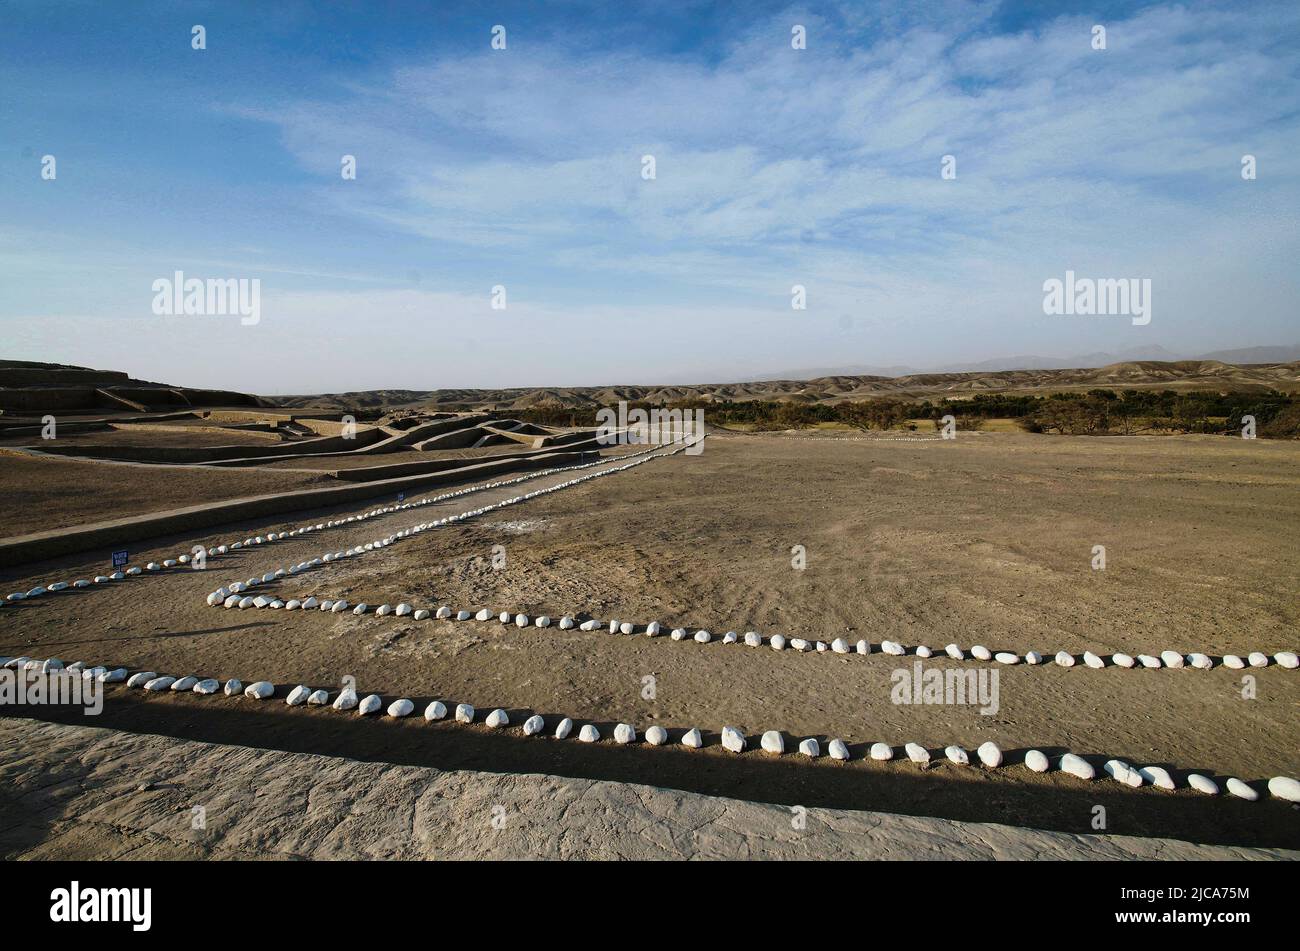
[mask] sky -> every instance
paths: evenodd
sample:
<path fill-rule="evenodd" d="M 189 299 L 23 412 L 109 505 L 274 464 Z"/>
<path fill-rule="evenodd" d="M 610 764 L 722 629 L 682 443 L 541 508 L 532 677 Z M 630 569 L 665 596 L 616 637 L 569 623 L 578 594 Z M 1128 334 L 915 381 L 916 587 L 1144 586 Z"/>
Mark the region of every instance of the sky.
<path fill-rule="evenodd" d="M 1018 354 L 1055 356 L 1160 346 L 1179 354 L 1300 342 L 1300 3 L 926 3 L 604 2 L 278 3 L 10 0 L 0 5 L 0 357 L 126 370 L 137 378 L 271 394 L 402 388 L 598 385 L 758 379 L 810 367 L 950 365 Z M 1077 276 L 1151 281 L 1151 320 L 1044 313 L 1044 281 Z M 189 278 L 261 282 L 257 323 L 233 315 L 155 314 L 155 280 Z M 356 178 L 341 175 L 343 155 L 355 156 Z M 193 49 L 193 26 L 204 26 L 206 49 Z M 791 307 L 794 286 L 805 288 L 806 308 Z M 1254 156 L 1255 179 L 1242 178 L 1244 155 Z M 493 49 L 493 27 L 505 27 L 505 49 Z"/>

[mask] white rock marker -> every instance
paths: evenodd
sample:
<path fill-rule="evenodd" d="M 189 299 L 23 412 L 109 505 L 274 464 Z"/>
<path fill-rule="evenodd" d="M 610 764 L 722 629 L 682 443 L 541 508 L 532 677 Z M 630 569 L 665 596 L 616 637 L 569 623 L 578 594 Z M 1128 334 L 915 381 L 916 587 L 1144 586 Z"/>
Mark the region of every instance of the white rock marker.
<path fill-rule="evenodd" d="M 202 695 L 208 695 L 215 694 L 221 687 L 220 681 L 212 678 L 206 678 L 197 682 L 192 689 L 194 693 Z"/>
<path fill-rule="evenodd" d="M 1185 663 L 1183 655 L 1177 652 L 1170 650 L 1161 651 L 1160 658 L 1166 667 L 1177 669 L 1183 668 Z"/>
<path fill-rule="evenodd" d="M 724 726 L 721 732 L 722 744 L 724 748 L 733 753 L 740 753 L 744 751 L 746 743 L 745 735 L 734 727 Z"/>
<path fill-rule="evenodd" d="M 439 700 L 432 700 L 426 707 L 424 713 L 424 718 L 429 722 L 441 720 L 445 718 L 448 712 L 445 704 Z"/>
<path fill-rule="evenodd" d="M 849 751 L 847 746 L 841 739 L 835 738 L 830 741 L 828 745 L 828 755 L 833 759 L 839 761 L 847 761 L 850 757 Z"/>
<path fill-rule="evenodd" d="M 475 708 L 471 705 L 467 703 L 458 703 L 455 709 L 454 717 L 457 722 L 466 723 L 472 723 L 475 716 Z"/>
<path fill-rule="evenodd" d="M 1067 753 L 1062 756 L 1060 763 L 1060 770 L 1084 780 L 1092 780 L 1096 775 L 1094 767 L 1080 756 L 1072 753 Z"/>
<path fill-rule="evenodd" d="M 358 715 L 366 716 L 376 713 L 382 708 L 382 700 L 377 694 L 371 694 L 362 699 L 357 707 Z"/>
<path fill-rule="evenodd" d="M 128 670 L 125 668 L 115 668 L 115 669 L 102 672 L 97 677 L 98 681 L 105 684 L 114 683 L 125 681 L 128 675 Z M 215 681 L 211 682 L 215 684 L 219 687 L 219 684 Z M 211 691 L 205 691 L 210 693 Z"/>
<path fill-rule="evenodd" d="M 638 734 L 632 725 L 624 723 L 620 723 L 615 726 L 614 735 L 615 741 L 620 744 L 627 744 L 635 742 Z"/>
<path fill-rule="evenodd" d="M 1286 669 L 1295 669 L 1300 666 L 1300 657 L 1295 652 L 1287 651 L 1283 651 L 1275 654 L 1274 659 L 1279 665 Z"/>
<path fill-rule="evenodd" d="M 722 643 L 727 644 L 736 643 L 738 639 L 738 636 L 736 632 L 732 631 L 733 632 L 728 632 L 723 635 Z"/>
<path fill-rule="evenodd" d="M 192 691 L 193 687 L 198 683 L 199 678 L 192 676 L 185 676 L 175 680 L 168 688 L 175 692 L 187 692 Z"/>
<path fill-rule="evenodd" d="M 528 615 L 520 613 L 515 616 L 515 623 L 518 628 L 524 628 L 528 627 L 530 623 L 530 619 Z"/>
<path fill-rule="evenodd" d="M 259 700 L 266 699 L 272 696 L 274 692 L 274 687 L 270 682 L 264 681 L 259 681 L 251 684 L 244 689 L 244 695 L 249 698 Z"/>
<path fill-rule="evenodd" d="M 501 728 L 509 725 L 509 717 L 504 709 L 498 708 L 489 713 L 485 721 L 486 725 L 491 728 Z"/>
<path fill-rule="evenodd" d="M 891 746 L 882 742 L 877 742 L 872 744 L 869 751 L 869 755 L 872 760 L 879 761 L 887 761 L 892 760 L 894 753 Z"/>
<path fill-rule="evenodd" d="M 1258 792 L 1239 779 L 1234 777 L 1226 779 L 1226 787 L 1228 792 L 1232 795 L 1238 798 L 1253 802 L 1258 800 L 1259 796 Z"/>
<path fill-rule="evenodd" d="M 1125 762 L 1115 759 L 1110 759 L 1103 765 L 1103 770 L 1116 781 L 1128 786 L 1136 788 L 1143 785 L 1144 779 L 1139 770 L 1133 768 Z"/>
<path fill-rule="evenodd" d="M 349 686 L 343 689 L 332 705 L 332 708 L 337 711 L 346 711 L 354 709 L 359 705 L 359 698 L 354 688 Z"/>
<path fill-rule="evenodd" d="M 526 719 L 523 725 L 523 732 L 525 736 L 537 735 L 545 728 L 544 719 L 539 715 L 534 714 Z"/>
<path fill-rule="evenodd" d="M 924 645 L 920 645 L 915 648 L 914 652 L 916 656 L 927 659 L 932 657 L 933 653 L 929 647 Z"/>
<path fill-rule="evenodd" d="M 565 717 L 558 724 L 554 734 L 556 739 L 564 739 L 568 737 L 573 729 L 574 723 L 571 718 Z"/>
<path fill-rule="evenodd" d="M 1188 775 L 1187 780 L 1190 787 L 1206 795 L 1218 795 L 1219 791 L 1218 785 L 1208 777 L 1198 773 L 1192 773 Z"/>
<path fill-rule="evenodd" d="M 489 621 L 493 615 L 489 609 L 483 608 L 475 614 L 475 619 L 481 622 Z M 560 624 L 563 628 L 563 623 Z"/>
<path fill-rule="evenodd" d="M 914 763 L 923 765 L 929 763 L 930 759 L 930 754 L 924 747 L 914 742 L 908 742 L 904 748 L 909 759 Z"/>
<path fill-rule="evenodd" d="M 172 684 L 176 682 L 176 678 L 164 675 L 151 680 L 144 685 L 144 690 L 152 692 L 160 692 L 168 690 Z"/>
<path fill-rule="evenodd" d="M 1166 769 L 1157 766 L 1140 767 L 1137 771 L 1143 780 L 1158 788 L 1171 791 L 1175 789 L 1176 785 L 1172 777 Z"/>
<path fill-rule="evenodd" d="M 1024 760 L 1025 766 L 1035 772 L 1042 773 L 1047 771 L 1050 765 L 1047 756 L 1040 751 L 1035 749 L 1030 749 L 1025 755 Z"/>
<path fill-rule="evenodd" d="M 1130 655 L 1121 652 L 1117 652 L 1112 655 L 1112 663 L 1123 668 L 1133 668 L 1135 664 L 1135 659 Z"/>
<path fill-rule="evenodd" d="M 1043 663 L 1043 655 L 1036 651 L 1031 650 L 1025 653 L 1025 660 L 1028 665 L 1039 665 Z"/>
<path fill-rule="evenodd" d="M 1246 662 L 1241 658 L 1234 654 L 1226 654 L 1223 658 L 1223 665 L 1229 668 L 1239 670 L 1245 668 Z"/>
<path fill-rule="evenodd" d="M 799 743 L 798 748 L 798 752 L 810 758 L 817 758 L 820 754 L 820 746 L 818 742 L 815 738 L 806 738 Z"/>
<path fill-rule="evenodd" d="M 751 631 L 744 634 L 744 642 L 747 646 L 754 647 L 759 647 L 762 643 L 761 635 L 756 632 Z"/>
<path fill-rule="evenodd" d="M 780 651 L 784 649 L 786 645 L 786 639 L 783 635 L 777 634 L 771 636 L 769 640 L 769 645 L 773 650 Z"/>
<path fill-rule="evenodd" d="M 398 718 L 402 718 L 407 716 L 414 711 L 414 705 L 412 701 L 406 698 L 399 698 L 389 705 L 386 712 L 389 717 Z"/>
<path fill-rule="evenodd" d="M 1160 659 L 1151 655 L 1143 654 L 1139 654 L 1137 657 L 1138 662 L 1145 668 L 1152 669 L 1160 669 L 1163 665 Z"/>
<path fill-rule="evenodd" d="M 992 659 L 992 653 L 988 648 L 981 645 L 974 645 L 971 649 L 971 655 L 981 661 L 987 661 Z"/>
<path fill-rule="evenodd" d="M 561 617 L 558 625 L 561 630 L 568 630 L 575 627 L 575 622 L 573 618 L 567 615 Z"/>
<path fill-rule="evenodd" d="M 1054 658 L 1055 665 L 1067 668 L 1075 666 L 1075 659 L 1073 655 L 1064 651 L 1058 651 Z"/>
<path fill-rule="evenodd" d="M 142 687 L 148 682 L 157 676 L 157 672 L 147 671 L 143 671 L 130 676 L 126 683 L 128 687 L 135 688 Z"/>
<path fill-rule="evenodd" d="M 591 724 L 584 724 L 580 730 L 578 738 L 581 742 L 588 743 L 597 742 L 600 738 L 600 734 L 597 728 Z"/>
<path fill-rule="evenodd" d="M 290 692 L 286 699 L 287 706 L 296 706 L 305 704 L 311 693 L 310 688 L 304 685 L 299 685 L 294 688 Z"/>
<path fill-rule="evenodd" d="M 223 687 L 223 692 L 225 696 L 237 696 L 243 692 L 243 685 L 240 680 L 233 678 L 226 681 Z"/>
<path fill-rule="evenodd" d="M 690 728 L 683 736 L 681 740 L 681 744 L 689 748 L 698 749 L 702 747 L 702 736 L 700 732 L 697 728 Z"/>
<path fill-rule="evenodd" d="M 1187 661 L 1194 669 L 1210 669 L 1214 666 L 1212 659 L 1204 653 L 1195 652 L 1188 655 Z"/>
<path fill-rule="evenodd" d="M 309 696 L 307 701 L 309 705 L 318 706 L 324 706 L 329 704 L 329 692 L 323 689 L 315 689 Z"/>
<path fill-rule="evenodd" d="M 1300 782 L 1291 777 L 1279 776 L 1270 779 L 1267 784 L 1267 788 L 1271 796 L 1291 802 L 1300 802 Z"/>
<path fill-rule="evenodd" d="M 837 654 L 846 654 L 850 653 L 850 648 L 847 642 L 841 638 L 837 638 L 832 641 L 830 646 L 832 651 Z"/>
<path fill-rule="evenodd" d="M 969 755 L 965 749 L 957 745 L 950 745 L 945 748 L 945 755 L 948 760 L 954 764 L 965 766 L 970 764 Z"/>
<path fill-rule="evenodd" d="M 1021 662 L 1020 656 L 1012 652 L 999 652 L 995 655 L 995 660 L 1000 663 L 1006 665 L 1015 665 Z"/>
<path fill-rule="evenodd" d="M 869 640 L 864 639 L 859 639 L 855 645 L 855 651 L 860 655 L 869 655 L 871 651 Z"/>
<path fill-rule="evenodd" d="M 982 764 L 989 768 L 997 768 L 1002 764 L 1003 758 L 1002 754 L 998 746 L 990 740 L 978 746 L 977 755 Z"/>
<path fill-rule="evenodd" d="M 893 656 L 900 656 L 905 655 L 906 651 L 903 645 L 895 641 L 889 640 L 884 640 L 881 644 L 881 649 L 883 653 Z"/>
<path fill-rule="evenodd" d="M 945 647 L 945 652 L 947 656 L 955 660 L 964 660 L 965 656 L 964 653 L 960 647 L 954 643 L 955 644 L 950 644 Z"/>
<path fill-rule="evenodd" d="M 1266 667 L 1269 662 L 1268 656 L 1261 652 L 1256 651 L 1249 654 L 1247 659 L 1251 667 Z"/>
<path fill-rule="evenodd" d="M 657 636 L 661 630 L 661 624 L 657 621 L 653 621 L 646 625 L 645 634 L 650 637 Z"/>
<path fill-rule="evenodd" d="M 770 730 L 763 733 L 760 739 L 760 747 L 765 751 L 770 753 L 781 754 L 785 753 L 785 746 L 783 737 L 779 731 Z"/>
<path fill-rule="evenodd" d="M 1104 668 L 1105 662 L 1100 656 L 1090 651 L 1085 651 L 1083 655 L 1084 662 L 1089 668 L 1098 669 Z"/>
<path fill-rule="evenodd" d="M 669 738 L 667 730 L 661 726 L 655 725 L 651 725 L 645 732 L 645 739 L 648 744 L 655 746 L 659 746 L 665 744 Z"/>

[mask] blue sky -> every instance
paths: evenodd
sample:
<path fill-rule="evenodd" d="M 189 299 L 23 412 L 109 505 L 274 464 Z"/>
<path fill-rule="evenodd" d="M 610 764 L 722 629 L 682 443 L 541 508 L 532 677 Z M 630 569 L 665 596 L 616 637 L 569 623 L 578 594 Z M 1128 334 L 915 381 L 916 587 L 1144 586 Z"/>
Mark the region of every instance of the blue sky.
<path fill-rule="evenodd" d="M 271 393 L 434 387 L 724 381 L 816 367 L 950 364 L 1016 354 L 1066 355 L 1159 345 L 1180 353 L 1298 342 L 1300 286 L 1300 5 L 1293 3 L 1087 4 L 467 3 L 409 4 L 9 2 L 0 22 L 0 356 L 119 368 L 143 378 Z M 1065 273 L 1152 279 L 1153 321 L 1044 315 L 1042 282 Z M 178 269 L 192 277 L 261 279 L 261 321 L 153 315 L 151 282 Z M 791 285 L 807 287 L 808 310 L 790 309 Z M 1258 179 L 1241 180 L 1241 155 L 1256 155 Z M 357 156 L 357 180 L 340 178 L 341 155 Z M 190 49 L 191 25 L 206 26 L 207 50 Z M 790 49 L 792 25 L 807 27 L 807 50 Z M 1090 48 L 1093 24 L 1107 27 L 1107 50 Z M 57 180 L 40 179 L 44 154 L 57 157 Z M 506 311 L 488 306 L 495 284 L 507 287 Z M 506 26 L 507 49 L 490 49 L 493 25 Z M 943 155 L 956 156 L 956 180 L 939 177 Z M 656 156 L 656 180 L 641 179 L 644 154 Z"/>

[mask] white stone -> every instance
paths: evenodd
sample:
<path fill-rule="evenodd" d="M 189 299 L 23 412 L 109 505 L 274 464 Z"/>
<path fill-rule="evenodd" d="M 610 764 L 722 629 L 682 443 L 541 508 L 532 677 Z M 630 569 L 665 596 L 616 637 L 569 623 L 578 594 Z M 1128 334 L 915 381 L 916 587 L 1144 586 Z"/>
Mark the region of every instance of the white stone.
<path fill-rule="evenodd" d="M 652 637 L 658 635 L 661 630 L 661 624 L 657 621 L 651 621 L 646 627 L 645 634 Z"/>
<path fill-rule="evenodd" d="M 1165 666 L 1170 668 L 1177 669 L 1183 668 L 1185 663 L 1183 656 L 1180 653 L 1170 650 L 1161 651 L 1160 658 Z"/>
<path fill-rule="evenodd" d="M 620 723 L 615 726 L 614 735 L 615 741 L 620 744 L 627 744 L 635 742 L 638 734 L 632 725 L 624 723 Z"/>
<path fill-rule="evenodd" d="M 784 739 L 779 731 L 770 730 L 763 733 L 760 739 L 760 747 L 766 752 L 778 754 L 783 754 L 785 750 Z"/>
<path fill-rule="evenodd" d="M 357 707 L 358 715 L 365 716 L 377 713 L 383 708 L 382 700 L 377 694 L 371 694 L 362 699 Z"/>
<path fill-rule="evenodd" d="M 515 623 L 518 628 L 524 628 L 530 625 L 530 619 L 528 615 L 520 613 L 515 615 Z"/>
<path fill-rule="evenodd" d="M 869 751 L 869 755 L 872 760 L 879 761 L 888 761 L 892 759 L 894 754 L 893 749 L 891 746 L 882 742 L 877 742 L 872 744 Z"/>
<path fill-rule="evenodd" d="M 335 601 L 331 609 L 332 613 L 340 614 L 346 612 L 349 607 L 349 603 L 345 600 Z"/>
<path fill-rule="evenodd" d="M 174 681 L 169 687 L 170 690 L 177 692 L 188 692 L 197 684 L 199 678 L 192 676 L 184 676 Z"/>
<path fill-rule="evenodd" d="M 195 693 L 202 695 L 208 695 L 215 694 L 221 687 L 221 682 L 213 678 L 205 678 L 195 683 L 191 690 Z"/>
<path fill-rule="evenodd" d="M 419 609 L 414 612 L 413 617 L 414 621 L 421 621 L 429 619 L 431 616 L 431 612 L 426 609 Z"/>
<path fill-rule="evenodd" d="M 1007 665 L 1015 665 L 1021 662 L 1021 658 L 1017 654 L 1010 652 L 998 652 L 995 656 L 995 660 L 1000 663 Z"/>
<path fill-rule="evenodd" d="M 579 630 L 587 632 L 593 631 L 600 627 L 601 625 L 600 621 L 596 619 L 593 619 L 583 622 L 579 626 Z"/>
<path fill-rule="evenodd" d="M 385 603 L 376 608 L 375 614 L 378 616 L 387 616 L 393 612 L 393 607 L 389 604 Z"/>
<path fill-rule="evenodd" d="M 581 742 L 588 743 L 597 742 L 600 738 L 600 734 L 597 728 L 591 724 L 584 724 L 580 730 L 578 738 Z"/>
<path fill-rule="evenodd" d="M 413 614 L 414 609 L 409 603 L 400 603 L 395 606 L 394 612 L 395 616 L 401 617 Z"/>
<path fill-rule="evenodd" d="M 818 742 L 815 738 L 806 738 L 799 743 L 798 747 L 798 751 L 802 754 L 810 758 L 817 758 L 820 754 L 820 746 Z"/>
<path fill-rule="evenodd" d="M 847 745 L 840 739 L 836 738 L 831 740 L 828 745 L 828 755 L 833 759 L 839 761 L 847 761 L 850 757 L 849 751 Z"/>
<path fill-rule="evenodd" d="M 126 668 L 116 668 L 111 670 L 106 670 L 97 675 L 97 680 L 101 683 L 109 684 L 126 681 L 129 672 Z"/>
<path fill-rule="evenodd" d="M 1175 782 L 1167 770 L 1158 766 L 1139 767 L 1137 771 L 1143 780 L 1160 789 L 1171 790 L 1175 789 Z"/>
<path fill-rule="evenodd" d="M 711 634 L 706 630 L 698 630 L 694 636 L 695 641 L 702 644 L 709 643 L 711 639 Z"/>
<path fill-rule="evenodd" d="M 268 698 L 274 693 L 274 687 L 270 682 L 264 681 L 258 681 L 247 686 L 244 691 L 244 695 L 249 698 L 260 700 Z"/>
<path fill-rule="evenodd" d="M 739 753 L 745 750 L 746 740 L 742 732 L 733 727 L 723 726 L 721 733 L 722 744 L 724 748 L 733 753 Z"/>
<path fill-rule="evenodd" d="M 657 725 L 652 725 L 645 732 L 645 741 L 651 745 L 656 746 L 665 744 L 668 740 L 668 735 L 667 730 L 662 727 Z"/>
<path fill-rule="evenodd" d="M 1195 652 L 1188 655 L 1187 661 L 1193 668 L 1200 669 L 1210 669 L 1214 666 L 1212 659 L 1204 653 Z"/>
<path fill-rule="evenodd" d="M 1259 793 L 1238 778 L 1233 777 L 1226 780 L 1226 787 L 1228 792 L 1232 795 L 1238 798 L 1253 802 L 1259 800 Z"/>
<path fill-rule="evenodd" d="M 1271 796 L 1291 802 L 1300 802 L 1300 781 L 1290 777 L 1278 776 L 1270 779 L 1266 785 Z"/>
<path fill-rule="evenodd" d="M 841 638 L 836 638 L 831 643 L 831 649 L 834 653 L 841 654 L 846 654 L 850 653 L 850 648 L 847 642 Z"/>
<path fill-rule="evenodd" d="M 573 618 L 567 615 L 561 617 L 558 625 L 561 630 L 568 630 L 574 628 L 575 622 Z"/>
<path fill-rule="evenodd" d="M 386 712 L 388 716 L 395 718 L 402 718 L 407 716 L 414 711 L 414 705 L 412 701 L 406 698 L 399 698 L 389 705 Z"/>
<path fill-rule="evenodd" d="M 155 678 L 145 683 L 144 689 L 151 692 L 160 692 L 168 690 L 177 678 L 164 675 Z"/>
<path fill-rule="evenodd" d="M 1135 769 L 1125 762 L 1115 759 L 1110 759 L 1103 766 L 1104 771 L 1116 781 L 1131 787 L 1139 787 L 1145 782 L 1140 770 Z"/>
<path fill-rule="evenodd" d="M 881 649 L 883 653 L 893 656 L 901 656 L 905 654 L 906 650 L 900 643 L 890 640 L 884 640 L 881 644 Z"/>
<path fill-rule="evenodd" d="M 353 614 L 358 616 L 363 615 L 369 610 L 369 606 L 366 602 L 361 602 L 353 608 Z"/>
<path fill-rule="evenodd" d="M 1218 785 L 1210 778 L 1198 773 L 1192 773 L 1188 775 L 1187 780 L 1190 787 L 1206 795 L 1218 795 L 1219 791 Z"/>
<path fill-rule="evenodd" d="M 779 634 L 770 636 L 769 644 L 772 649 L 778 651 L 783 650 L 786 645 L 786 638 Z"/>
<path fill-rule="evenodd" d="M 1236 654 L 1226 654 L 1223 658 L 1223 665 L 1231 669 L 1239 670 L 1246 668 L 1246 662 Z"/>
<path fill-rule="evenodd" d="M 801 652 L 806 651 L 811 647 L 811 645 L 808 640 L 801 638 L 791 638 L 788 645 L 793 649 Z"/>
<path fill-rule="evenodd" d="M 957 660 L 965 660 L 965 655 L 961 648 L 955 644 L 950 644 L 945 647 L 945 653 L 951 658 Z"/>
<path fill-rule="evenodd" d="M 483 608 L 475 614 L 475 619 L 481 622 L 489 621 L 493 615 L 489 609 Z"/>
<path fill-rule="evenodd" d="M 456 612 L 455 619 L 459 622 L 470 620 L 473 616 L 472 613 L 467 610 L 461 610 Z M 541 627 L 548 626 L 541 623 L 541 619 L 539 619 L 537 626 Z"/>
<path fill-rule="evenodd" d="M 1002 764 L 1003 758 L 1002 754 L 998 746 L 990 740 L 980 745 L 977 750 L 977 755 L 983 765 L 989 768 L 997 768 Z"/>
<path fill-rule="evenodd" d="M 233 678 L 226 681 L 223 687 L 223 693 L 227 696 L 237 696 L 243 692 L 244 686 L 240 680 Z"/>
<path fill-rule="evenodd" d="M 1130 655 L 1121 652 L 1117 652 L 1112 655 L 1112 663 L 1123 668 L 1133 668 L 1135 664 L 1135 659 Z"/>
<path fill-rule="evenodd" d="M 722 640 L 723 644 L 727 644 L 736 643 L 738 640 L 737 632 L 731 631 L 726 633 L 725 633 Z"/>
<path fill-rule="evenodd" d="M 987 661 L 992 659 L 992 654 L 989 649 L 981 645 L 974 645 L 971 649 L 971 655 L 981 661 Z"/>
<path fill-rule="evenodd" d="M 472 723 L 475 716 L 475 708 L 471 705 L 467 703 L 458 703 L 455 709 L 454 717 L 457 722 L 466 723 Z"/>
<path fill-rule="evenodd" d="M 287 706 L 296 706 L 304 704 L 311 695 L 311 689 L 304 685 L 297 685 L 289 694 L 286 699 Z"/>
<path fill-rule="evenodd" d="M 319 606 L 319 602 L 317 598 L 313 597 L 309 597 L 302 602 L 302 608 L 305 610 L 315 609 Z"/>
<path fill-rule="evenodd" d="M 424 713 L 424 717 L 427 721 L 431 722 L 444 719 L 447 715 L 447 707 L 441 700 L 432 700 L 426 707 Z"/>
<path fill-rule="evenodd" d="M 619 632 L 624 635 L 630 635 L 634 633 L 635 627 L 631 622 L 624 622 L 619 625 Z"/>
<path fill-rule="evenodd" d="M 932 657 L 933 653 L 929 647 L 924 645 L 920 645 L 915 648 L 914 652 L 916 656 L 927 659 Z"/>
<path fill-rule="evenodd" d="M 1060 770 L 1084 780 L 1092 780 L 1095 776 L 1095 768 L 1087 761 L 1073 753 L 1067 753 L 1062 756 L 1060 763 Z"/>
<path fill-rule="evenodd" d="M 1032 749 L 1025 754 L 1024 761 L 1025 765 L 1034 772 L 1042 773 L 1047 771 L 1049 767 L 1049 761 L 1045 754 L 1038 750 Z"/>
<path fill-rule="evenodd" d="M 308 705 L 321 706 L 328 705 L 329 701 L 329 692 L 323 689 L 315 689 L 308 697 Z"/>
<path fill-rule="evenodd" d="M 1074 666 L 1076 661 L 1073 655 L 1063 651 L 1059 651 L 1054 658 L 1054 662 L 1059 666 L 1068 668 Z"/>
<path fill-rule="evenodd" d="M 746 632 L 744 636 L 744 642 L 747 646 L 756 647 L 761 646 L 762 642 L 761 636 L 756 632 Z"/>
<path fill-rule="evenodd" d="M 571 718 L 565 717 L 558 724 L 554 734 L 556 739 L 564 739 L 568 737 L 573 729 L 574 723 Z"/>
<path fill-rule="evenodd" d="M 1043 654 L 1032 650 L 1025 653 L 1025 662 L 1030 665 L 1040 665 L 1043 661 Z"/>
<path fill-rule="evenodd" d="M 1274 659 L 1279 665 L 1286 669 L 1295 669 L 1300 666 L 1300 657 L 1295 652 L 1287 651 L 1283 651 L 1275 654 Z"/>
<path fill-rule="evenodd" d="M 340 693 L 333 703 L 332 708 L 337 711 L 346 711 L 354 709 L 359 705 L 359 698 L 354 688 L 350 687 L 345 687 Z"/>
<path fill-rule="evenodd" d="M 700 732 L 697 728 L 690 728 L 683 736 L 681 740 L 681 744 L 689 748 L 698 749 L 702 747 L 702 736 Z"/>
<path fill-rule="evenodd" d="M 1105 665 L 1104 660 L 1098 655 L 1090 651 L 1085 651 L 1083 655 L 1084 663 L 1089 667 L 1095 669 L 1102 669 Z"/>
<path fill-rule="evenodd" d="M 44 661 L 41 668 L 43 674 L 49 674 L 63 669 L 65 664 L 59 659 L 55 658 L 51 658 Z"/>
<path fill-rule="evenodd" d="M 927 764 L 930 760 L 930 754 L 925 748 L 914 742 L 908 742 L 904 748 L 909 759 L 914 763 L 921 764 Z"/>
<path fill-rule="evenodd" d="M 1145 654 L 1139 654 L 1137 657 L 1138 662 L 1145 668 L 1152 669 L 1160 669 L 1163 665 L 1159 658 Z"/>
<path fill-rule="evenodd" d="M 497 708 L 490 712 L 485 720 L 485 724 L 491 728 L 500 728 L 509 725 L 509 719 L 507 713 L 502 708 Z"/>
<path fill-rule="evenodd" d="M 871 650 L 869 641 L 865 639 L 859 639 L 855 645 L 855 651 L 860 655 L 869 655 Z"/>
<path fill-rule="evenodd" d="M 1249 654 L 1247 660 L 1252 667 L 1265 667 L 1269 664 L 1269 659 L 1267 655 L 1261 652 L 1256 651 Z"/>
<path fill-rule="evenodd" d="M 523 725 L 523 733 L 526 735 L 535 735 L 541 733 L 545 726 L 543 717 L 535 714 L 526 719 Z"/>
<path fill-rule="evenodd" d="M 965 749 L 957 745 L 950 745 L 945 748 L 945 756 L 951 762 L 957 765 L 969 765 L 969 755 Z"/>

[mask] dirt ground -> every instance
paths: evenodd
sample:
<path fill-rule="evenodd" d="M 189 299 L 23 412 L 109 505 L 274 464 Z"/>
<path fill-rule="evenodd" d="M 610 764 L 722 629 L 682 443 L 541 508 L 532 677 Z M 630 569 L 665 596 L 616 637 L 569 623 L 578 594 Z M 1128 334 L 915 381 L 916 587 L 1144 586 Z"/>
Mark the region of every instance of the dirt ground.
<path fill-rule="evenodd" d="M 1273 652 L 1297 647 L 1300 499 L 1300 445 L 1206 437 L 1094 439 L 987 433 L 953 442 L 890 442 L 722 435 L 710 439 L 702 456 L 673 456 L 274 585 L 276 593 L 552 614 L 575 613 L 727 631 L 930 645 L 982 643 L 994 650 Z M 606 738 L 617 721 L 706 731 L 704 752 L 523 738 L 519 731 L 388 721 L 227 698 L 155 697 L 118 687 L 95 724 L 206 740 L 406 763 L 627 780 L 769 802 L 873 809 L 1088 833 L 1095 804 L 1106 805 L 1112 832 L 1248 845 L 1297 846 L 1295 810 L 1275 800 L 1256 803 L 1033 774 L 1018 765 L 999 770 L 863 760 L 870 742 L 921 742 L 939 759 L 944 745 L 997 741 L 1014 765 L 1027 747 L 1152 764 L 1252 780 L 1300 772 L 1295 719 L 1300 683 L 1292 671 L 999 668 L 999 710 L 984 716 L 974 706 L 894 704 L 891 672 L 911 668 L 916 658 L 822 654 L 503 625 L 207 608 L 201 598 L 216 585 L 372 539 L 437 515 L 431 507 L 239 553 L 208 568 L 30 602 L 0 614 L 0 652 L 333 688 L 348 674 L 363 691 L 506 708 L 517 725 L 528 712 L 598 723 Z M 849 764 L 721 752 L 716 734 L 725 723 L 756 734 L 781 729 L 789 750 L 804 736 L 844 738 L 855 756 Z M 0 574 L 6 592 L 105 569 L 106 554 Z M 132 555 L 137 561 L 302 523 L 302 518 L 165 541 Z M 455 512 L 501 496 L 499 491 L 438 508 Z M 1106 569 L 1091 568 L 1097 544 L 1106 546 Z M 790 563 L 796 544 L 807 549 L 804 571 Z M 1242 697 L 1247 672 L 1258 686 L 1254 700 Z M 505 568 L 490 565 L 496 545 L 504 546 Z"/>
<path fill-rule="evenodd" d="M 38 457 L 0 450 L 0 538 L 165 510 L 188 505 L 338 483 L 327 476 L 185 466 L 160 466 Z"/>

